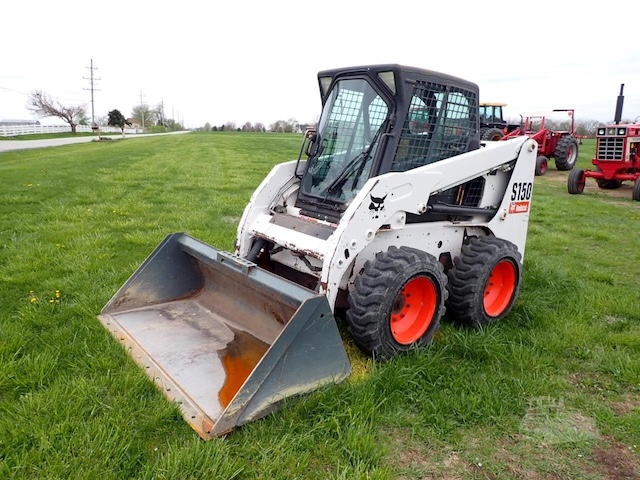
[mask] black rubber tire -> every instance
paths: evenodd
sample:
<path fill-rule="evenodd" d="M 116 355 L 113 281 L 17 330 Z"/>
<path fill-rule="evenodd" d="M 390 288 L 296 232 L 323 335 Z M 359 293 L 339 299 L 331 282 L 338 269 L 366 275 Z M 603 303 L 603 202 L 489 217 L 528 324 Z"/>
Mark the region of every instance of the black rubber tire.
<path fill-rule="evenodd" d="M 454 266 L 448 271 L 448 280 L 449 298 L 446 304 L 448 317 L 458 323 L 480 328 L 503 318 L 510 312 L 519 293 L 521 281 L 521 255 L 514 244 L 506 240 L 494 237 L 469 237 L 462 247 L 460 255 L 454 259 Z M 500 275 L 503 271 L 507 275 Z"/>
<path fill-rule="evenodd" d="M 484 137 L 484 133 L 490 128 L 488 127 L 481 127 L 479 130 L 479 134 L 481 141 Z"/>
<path fill-rule="evenodd" d="M 543 155 L 539 155 L 536 160 L 535 172 L 535 176 L 541 176 L 545 174 L 548 168 L 548 159 L 547 157 Z"/>
<path fill-rule="evenodd" d="M 356 276 L 353 289 L 348 296 L 349 309 L 346 314 L 349 332 L 358 347 L 368 355 L 384 360 L 415 347 L 425 346 L 431 342 L 434 332 L 438 329 L 440 320 L 445 310 L 444 306 L 448 295 L 446 287 L 447 278 L 443 271 L 443 265 L 431 255 L 423 251 L 408 247 L 391 247 L 386 251 L 377 253 L 375 259 L 366 262 L 362 271 Z M 424 333 L 416 332 L 420 337 L 408 343 L 401 343 L 396 339 L 397 334 L 392 331 L 392 314 L 396 320 L 403 307 L 411 308 L 404 295 L 404 287 L 410 284 L 416 285 L 416 282 L 425 282 L 433 287 L 434 298 L 433 311 L 423 323 L 429 322 Z M 402 305 L 397 305 L 401 298 Z"/>
<path fill-rule="evenodd" d="M 488 128 L 481 132 L 481 140 L 490 141 L 497 141 L 504 137 L 504 133 L 501 129 L 497 128 Z"/>
<path fill-rule="evenodd" d="M 570 134 L 559 139 L 554 152 L 556 168 L 561 171 L 573 170 L 578 158 L 578 141 Z"/>
<path fill-rule="evenodd" d="M 640 177 L 639 177 L 635 180 L 632 195 L 632 200 L 640 202 Z"/>
<path fill-rule="evenodd" d="M 585 187 L 586 179 L 584 170 L 580 169 L 575 169 L 570 172 L 568 177 L 567 184 L 567 189 L 569 194 L 582 194 Z"/>

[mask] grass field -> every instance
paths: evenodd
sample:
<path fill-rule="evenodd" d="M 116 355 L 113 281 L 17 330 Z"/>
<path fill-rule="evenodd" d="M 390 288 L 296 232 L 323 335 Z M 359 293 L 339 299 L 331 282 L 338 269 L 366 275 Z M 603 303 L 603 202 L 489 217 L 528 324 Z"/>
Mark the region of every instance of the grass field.
<path fill-rule="evenodd" d="M 297 157 L 301 138 L 295 135 L 230 133 L 167 136 L 0 153 L 0 284 L 0 478 L 111 479 L 293 479 L 640 479 L 640 204 L 631 200 L 630 186 L 611 193 L 588 187 L 581 197 L 566 194 L 566 172 L 550 171 L 536 179 L 521 295 L 511 316 L 483 331 L 463 330 L 445 322 L 430 348 L 382 364 L 370 362 L 349 348 L 356 373 L 346 382 L 285 403 L 284 408 L 223 438 L 202 442 L 97 320 L 97 313 L 168 232 L 184 231 L 221 249 L 231 250 L 239 217 L 252 191 L 275 163 Z M 581 145 L 580 166 L 587 167 L 594 150 L 593 140 Z"/>

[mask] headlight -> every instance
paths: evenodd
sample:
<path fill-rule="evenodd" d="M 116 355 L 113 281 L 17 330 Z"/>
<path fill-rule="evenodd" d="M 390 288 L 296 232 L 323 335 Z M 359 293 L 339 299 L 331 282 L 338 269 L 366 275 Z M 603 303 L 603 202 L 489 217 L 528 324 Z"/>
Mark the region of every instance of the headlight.
<path fill-rule="evenodd" d="M 606 129 L 604 128 L 598 128 L 597 133 L 597 135 L 605 135 L 606 133 Z"/>
<path fill-rule="evenodd" d="M 621 135 L 622 136 L 626 135 L 626 128 L 618 128 L 617 133 L 617 135 Z"/>

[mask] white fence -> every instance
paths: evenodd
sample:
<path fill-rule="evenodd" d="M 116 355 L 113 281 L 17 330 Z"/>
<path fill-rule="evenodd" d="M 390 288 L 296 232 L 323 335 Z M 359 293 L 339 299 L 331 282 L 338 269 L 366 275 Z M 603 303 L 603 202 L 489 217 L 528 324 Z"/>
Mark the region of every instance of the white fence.
<path fill-rule="evenodd" d="M 16 125 L 4 126 L 0 125 L 0 136 L 11 136 L 44 133 L 57 133 L 70 132 L 71 130 L 70 126 L 66 125 L 37 125 Z M 103 133 L 121 133 L 120 129 L 116 127 L 110 127 L 100 127 L 100 131 Z M 79 132 L 92 132 L 91 127 L 86 125 L 78 125 L 76 129 Z M 125 128 L 123 133 L 128 134 L 143 133 L 141 129 L 129 128 Z"/>

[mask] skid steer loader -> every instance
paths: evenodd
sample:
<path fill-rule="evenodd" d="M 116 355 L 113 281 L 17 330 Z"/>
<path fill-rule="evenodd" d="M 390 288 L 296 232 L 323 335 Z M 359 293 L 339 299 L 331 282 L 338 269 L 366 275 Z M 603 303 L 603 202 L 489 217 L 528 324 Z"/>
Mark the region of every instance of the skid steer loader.
<path fill-rule="evenodd" d="M 446 309 L 449 318 L 477 327 L 499 320 L 509 312 L 519 292 L 538 144 L 525 136 L 508 141 L 479 143 L 478 85 L 437 72 L 390 64 L 337 69 L 318 73 L 323 108 L 317 131 L 305 135 L 298 159 L 276 165 L 252 195 L 238 226 L 235 253 L 222 252 L 183 233 L 170 234 L 103 308 L 99 318 L 171 400 L 179 402 L 186 421 L 204 438 L 222 435 L 275 409 L 283 399 L 344 379 L 350 374 L 350 366 L 334 316 L 346 311 L 346 325 L 355 343 L 366 353 L 381 360 L 429 343 Z"/>

